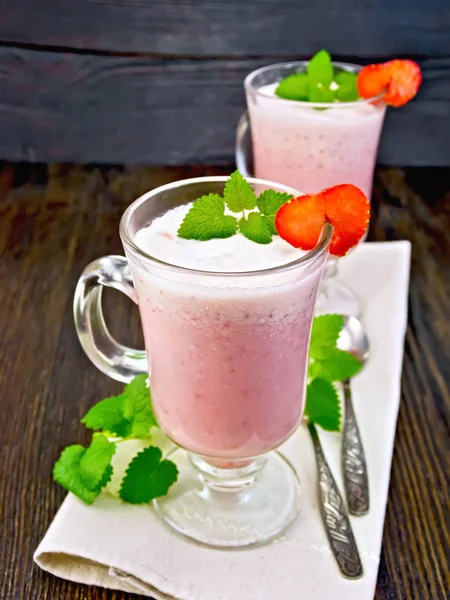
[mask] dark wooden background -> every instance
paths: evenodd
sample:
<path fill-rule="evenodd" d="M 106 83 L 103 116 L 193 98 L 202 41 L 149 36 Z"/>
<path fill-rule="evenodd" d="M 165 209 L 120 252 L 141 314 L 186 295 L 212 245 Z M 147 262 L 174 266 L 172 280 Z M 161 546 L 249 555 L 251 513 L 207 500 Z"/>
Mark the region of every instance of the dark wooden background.
<path fill-rule="evenodd" d="M 228 164 L 233 159 L 234 127 L 244 106 L 243 77 L 254 68 L 286 59 L 305 58 L 324 46 L 337 58 L 366 63 L 395 56 L 416 58 L 423 68 L 424 84 L 418 98 L 405 108 L 389 111 L 378 161 L 389 165 L 450 166 L 450 5 L 448 0 L 69 0 L 0 0 L 0 158 L 10 160 L 145 164 Z"/>

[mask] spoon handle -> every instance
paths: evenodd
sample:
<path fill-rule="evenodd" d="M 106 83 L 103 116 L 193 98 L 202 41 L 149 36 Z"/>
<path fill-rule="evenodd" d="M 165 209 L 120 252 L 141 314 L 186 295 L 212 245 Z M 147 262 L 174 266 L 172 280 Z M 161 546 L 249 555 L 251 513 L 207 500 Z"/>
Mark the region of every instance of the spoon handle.
<path fill-rule="evenodd" d="M 313 441 L 318 469 L 320 509 L 325 530 L 332 550 L 342 574 L 347 578 L 354 579 L 363 576 L 363 568 L 349 518 L 343 500 L 323 452 L 315 426 L 311 421 L 308 426 Z"/>
<path fill-rule="evenodd" d="M 351 391 L 350 380 L 346 380 L 343 384 L 345 407 L 345 416 L 342 440 L 342 464 L 344 480 L 344 487 L 350 514 L 355 515 L 365 515 L 369 510 L 369 488 L 367 467 L 364 450 L 358 426 L 353 408 Z"/>

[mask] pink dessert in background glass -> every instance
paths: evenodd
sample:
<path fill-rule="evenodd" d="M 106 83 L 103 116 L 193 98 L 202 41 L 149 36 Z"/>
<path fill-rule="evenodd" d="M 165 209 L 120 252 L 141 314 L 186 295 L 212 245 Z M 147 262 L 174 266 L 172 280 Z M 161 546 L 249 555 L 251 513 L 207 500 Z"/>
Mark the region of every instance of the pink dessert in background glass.
<path fill-rule="evenodd" d="M 383 96 L 346 102 L 335 101 L 327 103 L 285 99 L 276 95 L 275 91 L 280 82 L 291 75 L 306 73 L 308 66 L 308 60 L 270 65 L 254 71 L 247 76 L 244 83 L 250 123 L 253 153 L 253 174 L 294 187 L 304 193 L 316 193 L 325 188 L 344 183 L 350 183 L 360 188 L 370 200 L 377 154 L 386 108 Z M 339 262 L 332 257 L 328 262 L 318 298 L 316 313 L 338 313 L 350 316 L 361 317 L 362 307 L 356 294 L 336 277 Z M 239 168 L 246 175 L 250 175 L 247 166 L 249 162 L 246 153 L 245 136 L 248 129 L 248 117 L 244 116 L 239 124 L 236 147 L 236 160 Z M 358 74 L 362 67 L 346 63 L 332 62 L 334 74 L 347 73 Z"/>
<path fill-rule="evenodd" d="M 359 99 L 353 102 L 315 103 L 280 98 L 274 93 L 278 83 L 288 75 L 305 71 L 307 62 L 298 62 L 268 66 L 253 72 L 245 79 L 245 84 L 252 134 L 255 175 L 290 185 L 306 193 L 314 193 L 328 187 L 342 183 L 352 183 L 361 189 L 370 200 L 376 158 L 386 107 L 383 101 Z M 357 73 L 360 67 L 343 63 L 333 63 L 335 69 Z"/>

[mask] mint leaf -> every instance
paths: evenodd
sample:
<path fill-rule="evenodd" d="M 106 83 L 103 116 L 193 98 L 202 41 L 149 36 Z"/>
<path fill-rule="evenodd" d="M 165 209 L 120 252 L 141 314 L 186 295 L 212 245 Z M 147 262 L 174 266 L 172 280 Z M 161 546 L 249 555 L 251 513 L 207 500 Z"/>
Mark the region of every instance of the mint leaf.
<path fill-rule="evenodd" d="M 307 66 L 307 70 L 309 77 L 310 83 L 319 83 L 326 87 L 327 87 L 332 83 L 334 76 L 334 72 L 330 54 L 325 50 L 321 50 L 311 58 Z M 322 102 L 326 100 L 318 100 Z"/>
<path fill-rule="evenodd" d="M 88 428 L 96 430 L 100 429 L 102 430 L 113 431 L 116 426 L 121 425 L 124 419 L 123 413 L 124 399 L 125 399 L 123 395 L 119 395 L 104 399 L 92 407 L 81 420 Z"/>
<path fill-rule="evenodd" d="M 85 448 L 80 445 L 73 445 L 66 448 L 61 454 L 59 459 L 55 464 L 53 470 L 53 479 L 68 491 L 72 493 L 88 504 L 92 504 L 101 491 L 96 489 L 91 490 L 82 479 L 80 472 L 80 461 L 85 452 Z"/>
<path fill-rule="evenodd" d="M 106 431 L 123 438 L 131 436 L 141 438 L 148 435 L 150 427 L 157 425 L 152 409 L 150 391 L 147 385 L 147 375 L 143 374 L 138 376 L 126 386 L 123 394 L 103 400 L 93 406 L 83 418 L 82 421 L 88 428 Z"/>
<path fill-rule="evenodd" d="M 275 220 L 276 214 L 281 207 L 293 197 L 293 196 L 287 193 L 278 192 L 270 189 L 261 193 L 257 199 L 256 204 L 260 212 L 264 217 L 265 222 L 269 225 L 271 233 L 274 235 L 278 234 L 275 225 Z"/>
<path fill-rule="evenodd" d="M 115 451 L 115 444 L 111 443 L 103 436 L 95 436 L 88 450 L 80 445 L 72 445 L 65 449 L 61 454 L 53 469 L 53 477 L 56 482 L 88 504 L 92 504 L 96 497 L 100 494 L 101 490 L 109 481 L 112 475 L 112 468 L 110 463 Z"/>
<path fill-rule="evenodd" d="M 337 349 L 333 349 L 326 358 L 313 360 L 309 367 L 309 377 L 314 378 L 318 377 L 332 381 L 343 381 L 353 377 L 362 369 L 362 363 L 350 353 Z"/>
<path fill-rule="evenodd" d="M 266 222 L 261 214 L 257 212 L 253 212 L 248 214 L 247 218 L 242 218 L 239 222 L 240 233 L 250 240 L 260 244 L 269 244 L 272 240 L 272 233 L 270 225 Z"/>
<path fill-rule="evenodd" d="M 340 86 L 336 92 L 336 98 L 341 102 L 354 102 L 360 98 L 359 93 L 356 87 L 350 86 Z"/>
<path fill-rule="evenodd" d="M 112 465 L 108 465 L 105 470 L 103 476 L 99 482 L 98 487 L 100 491 L 111 481 L 113 473 L 113 469 Z"/>
<path fill-rule="evenodd" d="M 339 87 L 336 92 L 336 97 L 339 101 L 344 102 L 351 102 L 357 100 L 360 96 L 357 87 L 357 75 L 354 73 L 346 71 L 340 71 L 336 76 L 335 80 Z"/>
<path fill-rule="evenodd" d="M 334 102 L 335 98 L 335 92 L 328 87 L 320 83 L 311 83 L 308 88 L 308 98 L 310 102 L 319 103 L 330 103 Z"/>
<path fill-rule="evenodd" d="M 228 208 L 235 213 L 240 212 L 246 209 L 250 210 L 256 207 L 256 196 L 251 186 L 244 178 L 239 171 L 235 171 L 231 175 L 225 185 L 224 190 L 224 201 Z"/>
<path fill-rule="evenodd" d="M 128 420 L 124 418 L 123 420 L 117 423 L 107 431 L 112 434 L 118 437 L 125 438 L 132 436 L 132 423 Z"/>
<path fill-rule="evenodd" d="M 296 74 L 292 74 L 285 78 L 280 82 L 275 90 L 276 95 L 284 99 L 301 101 L 308 99 L 308 92 L 309 76 L 305 73 L 300 73 Z"/>
<path fill-rule="evenodd" d="M 116 448 L 115 444 L 110 442 L 104 435 L 96 434 L 93 438 L 90 446 L 80 458 L 80 474 L 83 480 L 90 489 L 97 489 L 104 478 L 106 469 L 111 463 L 112 458 L 115 452 Z"/>
<path fill-rule="evenodd" d="M 333 314 L 326 314 L 314 318 L 312 328 L 310 348 L 310 357 L 313 359 L 326 359 L 336 348 L 337 341 L 344 324 L 344 319 L 341 315 Z"/>
<path fill-rule="evenodd" d="M 148 435 L 150 427 L 157 425 L 151 404 L 151 395 L 150 390 L 147 386 L 147 380 L 148 376 L 145 373 L 136 377 L 125 387 L 123 412 L 124 418 L 131 423 L 131 435 L 136 438 L 141 438 Z"/>
<path fill-rule="evenodd" d="M 307 389 L 307 395 L 305 411 L 305 415 L 313 422 L 326 430 L 333 431 L 339 431 L 341 422 L 341 414 L 340 403 L 337 391 L 333 384 L 328 380 L 317 378 L 308 384 Z"/>
<path fill-rule="evenodd" d="M 341 71 L 336 75 L 335 80 L 335 82 L 340 86 L 355 86 L 356 88 L 357 76 L 355 73 L 347 71 Z"/>
<path fill-rule="evenodd" d="M 132 504 L 137 504 L 148 503 L 154 498 L 166 495 L 172 484 L 177 480 L 178 472 L 176 465 L 172 462 L 168 460 L 161 460 L 162 456 L 161 450 L 153 446 L 146 448 L 136 455 L 130 463 L 121 484 L 119 494 L 121 499 Z"/>
<path fill-rule="evenodd" d="M 237 231 L 238 226 L 236 218 L 232 216 L 224 214 L 225 208 L 224 200 L 217 194 L 210 194 L 201 197 L 195 202 L 186 215 L 178 230 L 178 236 L 187 239 L 192 239 L 206 241 L 215 238 L 227 238 L 233 236 Z"/>

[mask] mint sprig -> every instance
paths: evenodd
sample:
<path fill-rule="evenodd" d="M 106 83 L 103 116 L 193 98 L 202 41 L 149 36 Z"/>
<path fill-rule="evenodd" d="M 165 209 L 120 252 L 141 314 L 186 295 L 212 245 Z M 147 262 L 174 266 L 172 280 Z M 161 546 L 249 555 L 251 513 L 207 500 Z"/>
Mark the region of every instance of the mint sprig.
<path fill-rule="evenodd" d="M 110 481 L 113 475 L 112 461 L 117 449 L 117 445 L 126 440 L 144 440 L 150 443 L 152 439 L 151 428 L 158 427 L 151 405 L 151 394 L 147 384 L 147 375 L 139 375 L 126 386 L 122 394 L 102 400 L 92 407 L 81 421 L 89 428 L 102 431 L 94 434 L 89 448 L 78 445 L 69 446 L 61 454 L 53 469 L 53 477 L 56 482 L 88 504 L 92 504 L 96 498 Z M 150 502 L 153 498 L 166 494 L 169 488 L 177 480 L 177 468 L 170 460 L 162 460 L 161 450 L 154 445 L 150 445 L 130 460 L 121 483 L 119 495 L 124 501 L 134 503 Z"/>
<path fill-rule="evenodd" d="M 337 345 L 340 334 L 345 321 L 341 315 L 333 314 L 328 314 L 314 318 L 312 330 L 309 357 L 307 396 L 305 414 L 309 419 L 324 429 L 332 431 L 339 431 L 341 423 L 341 407 L 338 392 L 334 382 L 344 381 L 356 375 L 362 369 L 362 363 L 352 355 L 339 349 Z"/>
<path fill-rule="evenodd" d="M 360 98 L 357 87 L 357 75 L 349 71 L 334 69 L 331 57 L 327 51 L 322 49 L 313 56 L 307 64 L 306 72 L 292 74 L 281 80 L 275 91 L 276 95 L 284 99 L 298 101 L 307 101 L 315 103 L 352 102 Z"/>
<path fill-rule="evenodd" d="M 201 197 L 195 201 L 184 218 L 177 233 L 180 238 L 204 241 L 214 239 L 231 237 L 239 232 L 252 241 L 262 244 L 269 244 L 272 240 L 272 236 L 277 234 L 275 226 L 275 216 L 278 209 L 293 197 L 292 195 L 271 190 L 264 191 L 257 197 L 252 187 L 244 178 L 239 171 L 235 171 L 225 184 L 223 199 L 217 194 L 211 194 Z M 226 209 L 234 214 L 225 214 Z"/>

